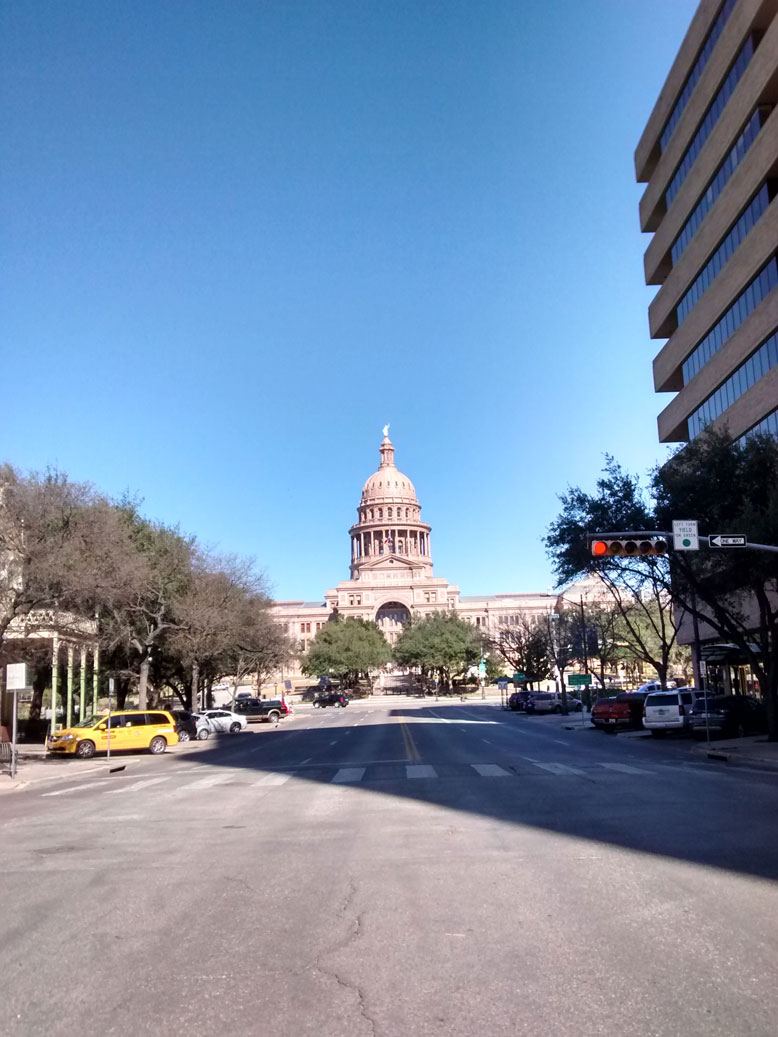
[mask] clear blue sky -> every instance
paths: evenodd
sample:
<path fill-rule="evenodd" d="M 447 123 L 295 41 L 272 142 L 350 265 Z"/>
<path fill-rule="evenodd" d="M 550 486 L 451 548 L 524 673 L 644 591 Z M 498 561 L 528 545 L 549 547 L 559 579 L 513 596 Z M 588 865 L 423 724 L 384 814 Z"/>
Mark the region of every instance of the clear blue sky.
<path fill-rule="evenodd" d="M 53 464 L 115 496 L 128 489 L 143 498 L 144 513 L 195 534 L 207 545 L 256 557 L 278 598 L 316 599 L 348 574 L 349 536 L 363 481 L 377 468 L 381 425 L 390 421 L 398 466 L 414 481 L 431 534 L 434 569 L 468 594 L 545 589 L 552 580 L 540 537 L 558 510 L 557 494 L 569 484 L 592 485 L 607 451 L 640 472 L 667 454 L 657 441 L 656 415 L 668 399 L 653 394 L 647 307 L 654 290 L 644 287 L 633 150 L 697 4 L 695 0 L 144 0 L 29 0 L 0 7 L 0 140 L 2 400 L 0 407 L 0 458 L 26 469 Z"/>

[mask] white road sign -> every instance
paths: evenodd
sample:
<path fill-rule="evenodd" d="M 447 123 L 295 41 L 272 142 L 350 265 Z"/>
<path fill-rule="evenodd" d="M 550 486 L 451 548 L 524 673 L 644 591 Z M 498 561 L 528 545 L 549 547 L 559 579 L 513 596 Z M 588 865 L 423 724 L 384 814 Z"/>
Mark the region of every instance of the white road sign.
<path fill-rule="evenodd" d="M 697 520 L 673 520 L 672 524 L 673 534 L 673 545 L 675 550 L 699 550 L 698 529 L 698 524 Z"/>
<path fill-rule="evenodd" d="M 6 665 L 6 687 L 8 691 L 17 690 L 23 690 L 29 687 L 27 671 L 27 665 L 24 663 L 15 663 Z"/>
<path fill-rule="evenodd" d="M 709 537 L 709 546 L 718 548 L 733 547 L 747 547 L 747 538 L 745 535 L 721 534 L 716 534 Z"/>

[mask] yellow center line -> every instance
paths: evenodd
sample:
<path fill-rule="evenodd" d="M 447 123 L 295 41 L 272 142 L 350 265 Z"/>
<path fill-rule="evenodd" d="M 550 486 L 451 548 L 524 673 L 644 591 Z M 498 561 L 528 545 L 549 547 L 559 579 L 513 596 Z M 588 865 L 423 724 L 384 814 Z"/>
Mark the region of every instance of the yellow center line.
<path fill-rule="evenodd" d="M 417 761 L 421 758 L 417 748 L 409 726 L 404 722 L 402 722 L 402 728 L 403 738 L 405 746 L 407 758 L 409 761 Z"/>

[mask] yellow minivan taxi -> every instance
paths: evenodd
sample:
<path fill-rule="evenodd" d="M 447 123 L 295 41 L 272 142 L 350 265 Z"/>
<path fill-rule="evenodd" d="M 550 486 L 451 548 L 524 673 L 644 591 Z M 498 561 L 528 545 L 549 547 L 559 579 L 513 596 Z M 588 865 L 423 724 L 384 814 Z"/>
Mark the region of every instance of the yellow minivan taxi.
<path fill-rule="evenodd" d="M 154 754 L 163 753 L 167 747 L 178 743 L 176 724 L 171 714 L 160 710 L 127 710 L 91 717 L 51 735 L 46 742 L 48 751 L 54 753 L 65 753 L 88 759 L 98 752 L 129 750 L 145 749 Z"/>

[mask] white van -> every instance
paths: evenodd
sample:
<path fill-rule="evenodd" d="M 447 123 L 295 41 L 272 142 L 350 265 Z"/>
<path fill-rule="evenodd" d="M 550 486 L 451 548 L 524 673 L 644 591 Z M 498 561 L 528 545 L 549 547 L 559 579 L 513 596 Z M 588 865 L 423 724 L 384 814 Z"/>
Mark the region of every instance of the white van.
<path fill-rule="evenodd" d="M 643 708 L 643 726 L 655 736 L 660 737 L 673 730 L 689 730 L 691 709 L 695 702 L 705 697 L 705 692 L 689 687 L 652 691 L 646 697 Z"/>

